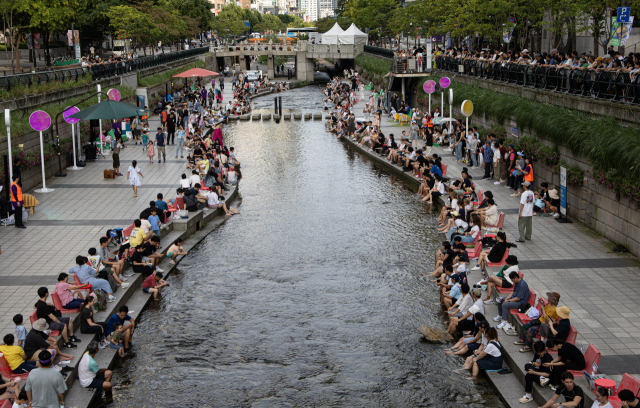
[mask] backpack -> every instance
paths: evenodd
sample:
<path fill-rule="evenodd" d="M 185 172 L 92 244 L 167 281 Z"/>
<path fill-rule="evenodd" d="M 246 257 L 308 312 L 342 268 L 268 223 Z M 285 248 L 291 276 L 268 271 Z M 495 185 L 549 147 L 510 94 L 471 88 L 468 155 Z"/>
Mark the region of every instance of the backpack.
<path fill-rule="evenodd" d="M 118 288 L 118 284 L 117 283 L 111 274 L 109 274 L 107 279 L 111 288 L 113 294 L 114 293 L 116 292 Z"/>
<path fill-rule="evenodd" d="M 100 289 L 97 289 L 93 291 L 93 292 L 95 296 L 95 307 L 99 311 L 105 311 L 107 307 L 107 301 L 108 295 L 104 291 Z"/>
<path fill-rule="evenodd" d="M 123 237 L 122 230 L 121 228 L 115 228 L 113 229 L 108 229 L 106 232 L 106 236 L 107 238 L 111 238 L 116 245 L 120 245 L 123 241 Z"/>

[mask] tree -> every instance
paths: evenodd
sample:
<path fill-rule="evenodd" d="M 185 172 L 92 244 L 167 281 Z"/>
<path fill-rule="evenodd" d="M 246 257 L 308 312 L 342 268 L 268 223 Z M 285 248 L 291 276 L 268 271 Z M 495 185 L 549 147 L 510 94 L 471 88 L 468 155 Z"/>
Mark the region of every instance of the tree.
<path fill-rule="evenodd" d="M 279 30 L 281 25 L 281 20 L 275 15 L 268 14 L 263 16 L 263 21 L 256 26 L 257 28 L 256 30 L 260 32 L 265 32 L 270 31 L 274 32 Z"/>
<path fill-rule="evenodd" d="M 236 36 L 242 34 L 247 30 L 247 26 L 243 23 L 244 12 L 242 8 L 234 4 L 226 4 L 221 10 L 218 16 L 214 17 L 212 27 L 217 31 L 219 36 Z"/>
<path fill-rule="evenodd" d="M 146 51 L 146 44 L 154 43 L 161 35 L 161 31 L 148 14 L 144 13 L 136 8 L 123 5 L 111 7 L 109 13 L 110 23 L 115 32 L 124 31 L 127 33 L 127 37 L 136 43 L 142 44 Z"/>

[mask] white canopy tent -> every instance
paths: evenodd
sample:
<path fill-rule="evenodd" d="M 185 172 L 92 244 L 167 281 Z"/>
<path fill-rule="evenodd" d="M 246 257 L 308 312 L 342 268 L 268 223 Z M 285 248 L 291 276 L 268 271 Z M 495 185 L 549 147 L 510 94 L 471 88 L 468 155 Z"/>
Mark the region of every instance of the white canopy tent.
<path fill-rule="evenodd" d="M 368 44 L 368 35 L 360 30 L 352 23 L 350 27 L 346 30 L 345 30 L 343 34 L 339 36 L 339 44 Z"/>
<path fill-rule="evenodd" d="M 344 35 L 345 31 L 341 29 L 341 27 L 336 23 L 330 30 L 325 33 L 322 34 L 322 44 L 338 44 L 339 42 L 339 36 Z"/>

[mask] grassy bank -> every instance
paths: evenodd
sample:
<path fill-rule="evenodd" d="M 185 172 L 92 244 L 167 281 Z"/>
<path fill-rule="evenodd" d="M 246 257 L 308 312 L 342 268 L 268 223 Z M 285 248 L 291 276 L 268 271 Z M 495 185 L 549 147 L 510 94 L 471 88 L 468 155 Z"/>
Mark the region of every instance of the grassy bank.
<path fill-rule="evenodd" d="M 205 62 L 200 60 L 182 67 L 176 68 L 153 75 L 140 78 L 138 78 L 138 87 L 149 87 L 163 83 L 171 79 L 173 76 L 192 68 L 205 68 Z"/>
<path fill-rule="evenodd" d="M 355 58 L 355 63 L 362 68 L 367 71 L 373 73 L 383 76 L 390 72 L 392 66 L 392 62 L 391 60 L 378 57 L 371 55 L 365 54 L 361 54 Z"/>

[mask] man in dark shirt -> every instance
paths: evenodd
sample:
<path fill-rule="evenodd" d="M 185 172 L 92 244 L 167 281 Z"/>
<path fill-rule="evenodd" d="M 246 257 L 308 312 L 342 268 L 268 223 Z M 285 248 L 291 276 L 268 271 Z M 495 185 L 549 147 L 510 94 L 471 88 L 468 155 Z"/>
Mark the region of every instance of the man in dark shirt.
<path fill-rule="evenodd" d="M 584 393 L 580 386 L 574 385 L 574 376 L 569 372 L 564 372 L 562 375 L 562 383 L 555 389 L 555 393 L 551 399 L 544 405 L 540 408 L 563 407 L 567 407 L 584 408 Z M 558 404 L 556 402 L 561 395 L 565 397 L 565 402 Z M 552 372 L 552 377 L 555 370 L 555 366 Z"/>
<path fill-rule="evenodd" d="M 165 129 L 167 132 L 167 143 L 170 144 L 174 144 L 175 133 L 176 129 L 176 117 L 173 111 L 172 110 L 165 124 Z"/>
<path fill-rule="evenodd" d="M 40 287 L 37 292 L 40 299 L 35 304 L 37 319 L 45 319 L 49 326 L 48 326 L 50 330 L 55 330 L 60 332 L 64 340 L 64 347 L 69 348 L 77 348 L 77 346 L 73 343 L 82 341 L 74 336 L 73 321 L 68 317 L 56 317 L 53 312 L 54 306 L 46 303 L 49 293 L 47 287 Z"/>
<path fill-rule="evenodd" d="M 27 335 L 24 342 L 23 348 L 28 359 L 37 360 L 40 351 L 45 349 L 54 350 L 55 356 L 61 359 L 68 360 L 72 359 L 74 356 L 63 353 L 58 349 L 57 342 L 54 338 L 50 337 L 44 332 L 47 328 L 47 323 L 45 319 L 38 319 L 33 324 L 32 328 Z"/>
<path fill-rule="evenodd" d="M 161 155 L 163 156 L 164 162 L 166 162 L 165 141 L 165 135 L 162 128 L 158 126 L 157 131 L 157 133 L 155 138 L 156 140 L 156 145 L 158 152 L 158 164 L 160 161 Z"/>
<path fill-rule="evenodd" d="M 584 370 L 586 365 L 584 356 L 580 350 L 575 346 L 560 339 L 556 338 L 557 339 L 547 341 L 547 347 L 554 351 L 558 351 L 558 356 L 550 363 L 544 365 L 551 368 L 550 384 L 553 386 L 557 386 L 561 384 L 563 374 L 569 370 Z"/>

